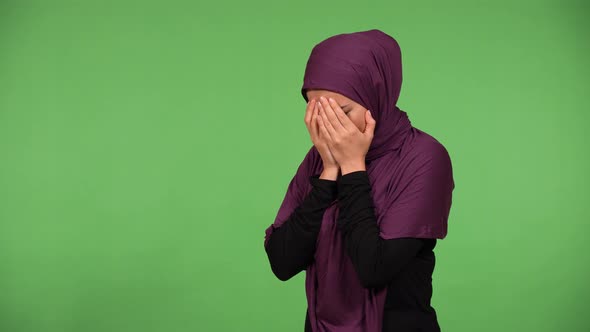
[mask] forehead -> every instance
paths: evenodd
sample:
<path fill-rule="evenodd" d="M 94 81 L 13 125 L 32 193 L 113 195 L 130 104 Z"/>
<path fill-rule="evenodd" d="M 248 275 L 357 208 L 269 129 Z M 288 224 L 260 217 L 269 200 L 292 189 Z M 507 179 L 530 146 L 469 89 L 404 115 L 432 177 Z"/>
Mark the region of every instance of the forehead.
<path fill-rule="evenodd" d="M 331 98 L 335 99 L 338 103 L 342 104 L 347 103 L 352 103 L 353 101 L 345 96 L 336 92 L 328 90 L 314 89 L 310 89 L 306 91 L 306 94 L 309 101 L 313 98 L 318 98 L 321 96 L 328 98 L 332 97 Z"/>

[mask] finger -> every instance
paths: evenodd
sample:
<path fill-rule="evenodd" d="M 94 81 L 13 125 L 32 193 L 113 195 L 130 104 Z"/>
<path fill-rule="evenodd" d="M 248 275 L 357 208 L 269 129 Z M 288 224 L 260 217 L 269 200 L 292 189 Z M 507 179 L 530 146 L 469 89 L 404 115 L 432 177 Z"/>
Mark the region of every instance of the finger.
<path fill-rule="evenodd" d="M 338 104 L 333 98 L 329 98 L 328 101 L 331 108 L 334 112 L 334 113 L 342 125 L 346 130 L 358 130 L 358 128 L 343 111 Z"/>
<path fill-rule="evenodd" d="M 322 116 L 318 116 L 317 118 L 318 122 L 318 127 L 322 136 L 328 140 L 331 140 L 331 137 L 329 132 L 324 124 L 324 121 Z"/>
<path fill-rule="evenodd" d="M 314 138 L 317 137 L 318 137 L 319 132 L 317 119 L 318 115 L 318 109 L 317 104 L 314 104 L 314 106 L 312 110 L 311 111 L 311 118 L 310 125 L 312 129 L 311 128 L 311 132 Z"/>
<path fill-rule="evenodd" d="M 325 127 L 331 139 L 335 139 L 337 134 L 336 130 L 335 130 L 327 116 L 325 111 L 321 102 L 318 102 L 318 104 L 320 111 L 321 122 Z"/>
<path fill-rule="evenodd" d="M 315 106 L 315 99 L 313 99 L 309 101 L 306 108 L 306 111 L 304 119 L 305 122 L 309 129 L 311 118 L 311 114 Z"/>
<path fill-rule="evenodd" d="M 363 133 L 370 137 L 373 137 L 376 125 L 376 121 L 372 116 L 369 110 L 365 114 L 365 118 L 366 124 L 365 129 Z"/>
<path fill-rule="evenodd" d="M 336 115 L 336 114 L 330 105 L 328 101 L 328 100 L 323 97 L 321 98 L 320 99 L 320 103 L 322 107 L 322 109 L 326 111 L 325 113 L 326 113 L 327 118 L 332 125 L 333 128 L 337 131 L 344 132 L 348 131 L 342 124 Z"/>

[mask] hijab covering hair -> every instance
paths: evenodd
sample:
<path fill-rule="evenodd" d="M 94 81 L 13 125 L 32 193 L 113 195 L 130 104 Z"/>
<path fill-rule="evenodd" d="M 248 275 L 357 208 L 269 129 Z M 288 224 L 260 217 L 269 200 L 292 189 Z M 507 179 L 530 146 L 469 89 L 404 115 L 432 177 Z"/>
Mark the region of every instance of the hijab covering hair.
<path fill-rule="evenodd" d="M 444 239 L 447 233 L 447 223 L 454 184 L 450 157 L 443 145 L 430 135 L 412 126 L 407 114 L 396 106 L 402 84 L 402 71 L 400 47 L 394 38 L 378 29 L 340 34 L 327 38 L 312 49 L 306 68 L 301 93 L 307 102 L 306 90 L 311 89 L 329 90 L 343 95 L 369 109 L 376 122 L 374 136 L 366 157 L 367 174 L 370 180 L 375 215 L 380 231 L 380 237 L 385 240 L 406 237 Z M 338 218 L 338 204 L 334 203 L 326 209 L 316 244 L 316 250 L 311 264 L 307 267 L 305 284 L 309 318 L 314 332 L 381 332 L 387 287 L 375 288 L 363 288 L 344 247 L 342 236 L 336 226 Z M 313 145 L 305 156 L 291 182 L 273 224 L 266 229 L 265 246 L 275 227 L 281 226 L 302 202 L 312 188 L 309 182 L 311 176 L 321 173 L 323 169 L 322 159 Z"/>

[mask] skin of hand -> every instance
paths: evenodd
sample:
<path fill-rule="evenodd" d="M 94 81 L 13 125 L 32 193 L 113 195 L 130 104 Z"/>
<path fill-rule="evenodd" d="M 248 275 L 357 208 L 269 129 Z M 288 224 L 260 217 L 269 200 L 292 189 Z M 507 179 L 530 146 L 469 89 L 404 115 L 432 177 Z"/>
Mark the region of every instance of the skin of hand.
<path fill-rule="evenodd" d="M 348 117 L 333 98 L 326 98 L 322 95 L 318 103 L 320 116 L 315 117 L 318 122 L 319 131 L 326 139 L 328 147 L 337 163 L 340 167 L 343 175 L 355 171 L 362 170 L 366 170 L 365 163 L 365 158 L 373 138 L 376 124 L 376 120 L 371 116 L 370 111 L 365 112 L 365 119 L 366 125 L 362 133 L 359 129 Z"/>
<path fill-rule="evenodd" d="M 321 133 L 319 129 L 317 118 L 319 118 L 319 112 L 318 103 L 315 99 L 311 99 L 307 105 L 304 120 L 312 141 L 321 156 L 323 162 L 324 172 L 320 178 L 329 178 L 335 180 L 340 170 L 340 167 L 330 150 L 328 146 L 327 139 L 324 134 Z"/>

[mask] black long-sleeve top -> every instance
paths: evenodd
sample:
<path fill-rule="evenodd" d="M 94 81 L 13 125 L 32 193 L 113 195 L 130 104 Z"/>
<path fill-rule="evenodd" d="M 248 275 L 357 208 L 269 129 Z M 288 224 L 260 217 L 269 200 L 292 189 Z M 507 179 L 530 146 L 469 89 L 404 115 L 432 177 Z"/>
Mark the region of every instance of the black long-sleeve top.
<path fill-rule="evenodd" d="M 383 332 L 392 331 L 414 331 L 419 328 L 426 332 L 440 332 L 435 310 L 429 305 L 432 294 L 432 274 L 435 263 L 434 249 L 437 239 L 415 238 L 399 238 L 385 240 L 379 236 L 379 227 L 376 222 L 369 178 L 367 171 L 357 171 L 343 175 L 336 181 L 320 179 L 318 174 L 309 178 L 312 189 L 303 201 L 280 227 L 274 229 L 265 247 L 272 270 L 279 279 L 285 281 L 307 268 L 312 261 L 324 211 L 338 198 L 339 210 L 337 226 L 342 234 L 346 250 L 363 286 L 369 288 L 388 287 L 383 319 Z M 306 311 L 305 332 L 312 332 L 309 317 Z"/>

